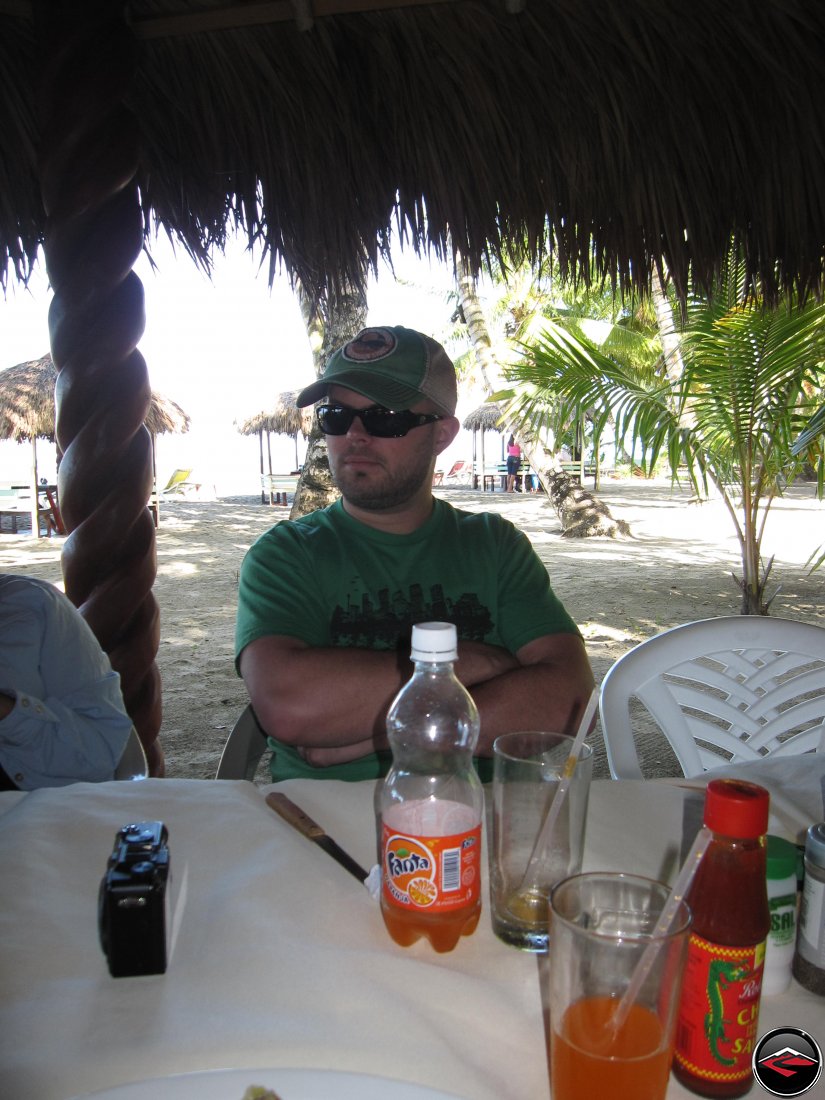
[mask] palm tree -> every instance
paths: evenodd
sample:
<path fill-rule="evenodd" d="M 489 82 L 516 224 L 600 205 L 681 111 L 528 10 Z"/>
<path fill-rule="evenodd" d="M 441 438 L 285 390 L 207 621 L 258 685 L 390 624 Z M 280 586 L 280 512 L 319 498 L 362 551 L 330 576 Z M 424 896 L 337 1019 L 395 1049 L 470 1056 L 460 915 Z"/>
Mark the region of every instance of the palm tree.
<path fill-rule="evenodd" d="M 606 505 L 573 480 L 563 469 L 558 454 L 548 448 L 541 434 L 528 418 L 521 418 L 517 424 L 506 409 L 502 430 L 517 435 L 528 463 L 538 475 L 560 519 L 565 537 L 591 537 L 597 535 L 615 537 L 631 534 L 625 521 L 614 519 Z M 475 275 L 460 255 L 455 254 L 457 294 L 487 398 L 497 400 L 507 392 L 495 392 L 502 383 L 502 373 L 506 371 L 495 352 L 485 316 L 478 297 Z M 537 315 L 536 302 L 541 299 L 531 291 L 537 282 L 532 273 L 526 281 L 527 292 L 523 291 L 520 300 L 520 330 L 530 326 Z M 512 275 L 501 279 L 509 295 L 514 282 Z M 528 295 L 535 300 L 527 305 Z"/>
<path fill-rule="evenodd" d="M 363 294 L 356 288 L 346 286 L 335 295 L 315 300 L 310 298 L 298 284 L 299 302 L 312 351 L 317 377 L 322 374 L 328 359 L 334 350 L 353 338 L 366 324 L 367 309 Z M 294 519 L 331 504 L 339 495 L 332 481 L 325 438 L 319 429 L 313 415 L 304 463 L 289 518 Z"/>
<path fill-rule="evenodd" d="M 825 436 L 825 403 L 819 407 L 802 433 L 792 446 L 793 454 L 803 454 L 811 465 L 816 467 L 818 489 L 820 496 L 825 495 L 825 457 L 822 446 L 817 448 L 815 444 L 821 437 Z M 825 565 L 825 544 L 816 549 L 809 558 L 806 564 L 812 573 Z M 818 396 L 821 401 L 822 394 Z"/>
<path fill-rule="evenodd" d="M 706 496 L 713 485 L 734 522 L 742 559 L 742 578 L 735 578 L 742 592 L 742 613 L 767 615 L 771 601 L 765 596 L 772 562 L 762 563 L 761 542 L 772 501 L 801 473 L 807 457 L 793 455 L 793 442 L 813 409 L 813 394 L 825 371 L 825 304 L 789 302 L 768 311 L 749 289 L 744 265 L 733 257 L 713 299 L 688 303 L 686 325 L 678 342 L 684 365 L 679 373 L 626 362 L 551 322 L 533 347 L 525 347 L 525 360 L 508 372 L 514 384 L 509 413 L 529 422 L 554 422 L 584 408 L 592 409 L 594 438 L 598 440 L 610 416 L 615 417 L 618 439 L 628 441 L 643 468 L 650 469 L 665 454 L 674 479 L 682 469 L 697 493 Z M 822 440 L 814 446 L 822 457 Z"/>

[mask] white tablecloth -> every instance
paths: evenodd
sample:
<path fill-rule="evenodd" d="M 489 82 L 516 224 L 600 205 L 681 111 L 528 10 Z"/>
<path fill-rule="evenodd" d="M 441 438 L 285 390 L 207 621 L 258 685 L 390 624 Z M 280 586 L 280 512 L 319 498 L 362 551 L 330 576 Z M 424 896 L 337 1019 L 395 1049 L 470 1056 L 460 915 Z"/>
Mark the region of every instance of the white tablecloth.
<path fill-rule="evenodd" d="M 436 955 L 425 942 L 404 950 L 388 939 L 377 905 L 363 888 L 324 852 L 291 829 L 266 806 L 261 791 L 243 782 L 149 780 L 0 795 L 0 865 L 4 898 L 0 916 L 0 1092 L 12 1100 L 56 1100 L 147 1077 L 222 1067 L 310 1067 L 371 1073 L 442 1089 L 466 1100 L 547 1100 L 549 1093 L 540 979 L 546 962 L 501 944 L 491 933 L 487 905 L 477 932 L 448 955 Z M 170 969 L 163 976 L 111 979 L 99 946 L 96 909 L 99 884 L 116 830 L 127 821 L 159 818 L 168 826 L 177 913 Z M 606 867 L 669 877 L 677 870 L 683 827 L 696 828 L 695 793 L 663 784 L 603 781 L 593 786 L 585 859 L 587 869 Z M 294 781 L 279 785 L 367 868 L 375 859 L 372 784 Z M 794 984 L 788 994 L 764 1001 L 759 1033 L 779 1025 L 803 1026 L 825 1045 L 825 1003 Z M 668 1098 L 690 1095 L 671 1081 Z"/>

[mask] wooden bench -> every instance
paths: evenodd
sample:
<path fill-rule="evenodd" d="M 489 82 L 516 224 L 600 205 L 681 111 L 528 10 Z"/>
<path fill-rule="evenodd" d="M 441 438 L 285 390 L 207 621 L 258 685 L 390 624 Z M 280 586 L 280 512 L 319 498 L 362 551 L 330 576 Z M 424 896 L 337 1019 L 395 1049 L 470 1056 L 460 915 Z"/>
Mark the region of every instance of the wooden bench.
<path fill-rule="evenodd" d="M 587 462 L 583 464 L 578 461 L 571 461 L 569 462 L 562 462 L 561 466 L 564 472 L 578 480 L 579 484 L 583 484 L 583 478 L 593 478 L 594 488 L 598 488 L 599 468 L 595 463 Z"/>
<path fill-rule="evenodd" d="M 473 477 L 473 487 L 478 489 L 480 481 L 483 491 L 495 491 L 497 481 L 501 490 L 506 489 L 507 470 L 505 461 L 495 465 L 485 466 L 483 475 L 475 473 Z M 584 462 L 583 468 L 581 462 L 572 461 L 560 463 L 564 472 L 577 480 L 582 484 L 582 473 L 585 478 L 593 478 L 594 487 L 598 487 L 599 468 L 593 463 Z M 526 486 L 526 479 L 533 476 L 534 472 L 528 464 L 523 462 L 516 477 L 523 491 Z"/>
<path fill-rule="evenodd" d="M 502 462 L 495 465 L 485 466 L 483 475 L 475 473 L 473 479 L 473 487 L 478 489 L 480 480 L 483 491 L 495 491 L 497 481 L 502 490 L 506 489 L 507 476 L 507 469 L 506 462 Z M 523 461 L 516 477 L 523 491 L 526 486 L 526 478 L 533 476 L 533 469 Z"/>
<path fill-rule="evenodd" d="M 32 506 L 31 486 L 8 483 L 0 483 L 0 526 L 2 526 L 2 516 L 9 516 L 11 521 L 11 533 L 18 534 L 18 521 L 20 517 L 28 517 L 31 522 Z M 38 517 L 45 525 L 47 534 L 65 534 L 65 530 L 55 496 L 55 487 L 43 485 L 38 492 Z M 46 498 L 41 502 L 41 497 Z"/>
<path fill-rule="evenodd" d="M 30 515 L 31 510 L 30 503 L 31 496 L 29 487 L 20 487 L 5 483 L 0 485 L 0 526 L 3 516 L 10 516 L 12 533 L 18 533 L 18 516 L 23 515 Z"/>
<path fill-rule="evenodd" d="M 268 494 L 270 505 L 288 505 L 288 495 L 294 495 L 301 475 L 295 474 L 262 474 L 261 478 L 262 492 L 262 504 Z"/>

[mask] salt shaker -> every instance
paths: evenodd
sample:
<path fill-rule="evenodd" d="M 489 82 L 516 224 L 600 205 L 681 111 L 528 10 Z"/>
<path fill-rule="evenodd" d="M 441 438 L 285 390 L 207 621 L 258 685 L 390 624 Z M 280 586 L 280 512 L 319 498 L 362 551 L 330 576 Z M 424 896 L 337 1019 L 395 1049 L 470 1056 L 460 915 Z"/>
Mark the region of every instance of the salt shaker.
<path fill-rule="evenodd" d="M 793 975 L 799 983 L 812 992 L 825 996 L 825 822 L 810 826 L 807 832 L 805 850 L 805 876 L 796 951 L 793 962 Z"/>
<path fill-rule="evenodd" d="M 783 993 L 789 987 L 796 939 L 797 883 L 797 849 L 791 842 L 770 834 L 767 838 L 767 887 L 771 926 L 766 944 L 766 953 L 762 986 L 763 997 Z"/>

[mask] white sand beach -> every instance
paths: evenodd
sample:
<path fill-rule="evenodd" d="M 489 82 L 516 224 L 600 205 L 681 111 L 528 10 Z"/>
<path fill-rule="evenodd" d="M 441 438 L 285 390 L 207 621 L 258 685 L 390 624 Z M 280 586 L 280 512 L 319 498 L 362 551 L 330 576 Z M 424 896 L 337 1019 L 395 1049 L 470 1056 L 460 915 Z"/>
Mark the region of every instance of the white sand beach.
<path fill-rule="evenodd" d="M 598 682 L 621 653 L 658 631 L 689 620 L 740 613 L 740 596 L 731 574 L 741 575 L 739 549 L 732 522 L 721 502 L 691 503 L 691 493 L 664 480 L 604 480 L 598 493 L 616 517 L 629 521 L 633 539 L 564 540 L 556 515 L 544 495 L 473 492 L 467 489 L 439 487 L 436 491 L 457 506 L 473 510 L 498 509 L 527 533 L 548 569 L 554 587 L 580 625 Z M 163 682 L 164 714 L 160 737 L 170 777 L 213 778 L 224 741 L 248 699 L 233 666 L 233 639 L 238 576 L 243 555 L 260 533 L 287 516 L 287 509 L 263 504 L 255 496 L 164 503 L 157 537 L 158 573 L 155 590 L 161 611 L 161 641 L 157 659 Z M 774 504 L 763 542 L 764 557 L 775 556 L 770 592 L 779 587 L 770 613 L 825 625 L 825 568 L 810 575 L 804 565 L 813 551 L 825 542 L 825 503 L 816 500 L 814 484 L 801 484 Z M 0 570 L 35 575 L 62 586 L 60 564 L 61 538 L 43 539 L 0 533 Z M 665 747 L 653 742 L 645 758 L 645 767 L 664 775 L 673 770 Z M 597 775 L 608 774 L 599 727 L 593 732 Z"/>

